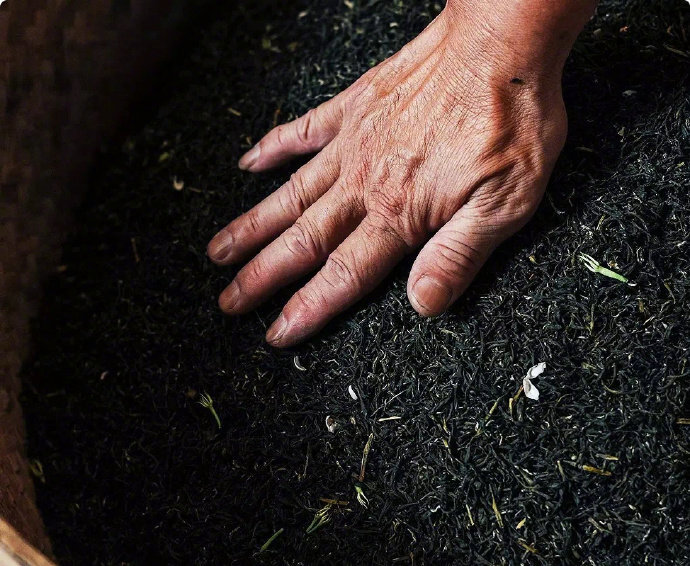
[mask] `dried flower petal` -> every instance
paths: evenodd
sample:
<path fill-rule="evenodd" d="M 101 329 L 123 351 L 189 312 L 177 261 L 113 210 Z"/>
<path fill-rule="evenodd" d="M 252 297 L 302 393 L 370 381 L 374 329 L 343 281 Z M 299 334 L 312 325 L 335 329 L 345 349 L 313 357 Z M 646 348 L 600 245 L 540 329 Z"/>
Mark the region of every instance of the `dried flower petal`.
<path fill-rule="evenodd" d="M 523 389 L 526 397 L 534 400 L 538 400 L 540 395 L 539 391 L 535 385 L 531 381 L 531 379 L 535 379 L 542 374 L 546 367 L 546 362 L 542 362 L 529 369 L 526 375 L 523 379 Z"/>
<path fill-rule="evenodd" d="M 533 379 L 537 377 L 542 374 L 546 367 L 546 362 L 542 362 L 530 368 L 527 373 L 527 379 Z"/>
<path fill-rule="evenodd" d="M 535 400 L 539 400 L 539 390 L 531 382 L 529 378 L 525 377 L 523 380 L 523 389 L 526 397 Z"/>
<path fill-rule="evenodd" d="M 358 398 L 357 394 L 356 393 L 351 385 L 349 385 L 348 388 L 348 392 L 350 396 L 353 400 L 357 400 Z"/>
<path fill-rule="evenodd" d="M 338 425 L 337 420 L 330 415 L 326 417 L 326 426 L 329 432 L 334 433 Z"/>

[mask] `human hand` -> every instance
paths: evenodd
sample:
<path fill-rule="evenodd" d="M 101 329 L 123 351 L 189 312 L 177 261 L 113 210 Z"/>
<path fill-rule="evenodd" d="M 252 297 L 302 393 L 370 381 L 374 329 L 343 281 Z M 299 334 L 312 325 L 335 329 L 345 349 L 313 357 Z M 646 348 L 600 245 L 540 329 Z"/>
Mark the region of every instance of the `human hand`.
<path fill-rule="evenodd" d="M 274 193 L 218 233 L 208 245 L 208 254 L 214 262 L 224 265 L 245 260 L 266 245 L 240 272 L 219 298 L 220 307 L 230 315 L 250 311 L 282 287 L 321 267 L 317 274 L 289 300 L 267 333 L 267 341 L 278 347 L 291 346 L 322 328 L 329 320 L 371 291 L 405 255 L 422 247 L 410 272 L 407 290 L 411 305 L 424 317 L 441 313 L 462 294 L 496 246 L 526 223 L 538 205 L 566 135 L 567 123 L 560 85 L 563 62 L 593 6 L 593 1 L 553 2 L 545 9 L 542 0 L 510 0 L 503 4 L 450 0 L 445 9 L 419 36 L 391 58 L 373 68 L 342 93 L 289 124 L 276 127 L 240 160 L 239 167 L 254 173 L 272 168 L 299 154 L 320 152 Z"/>

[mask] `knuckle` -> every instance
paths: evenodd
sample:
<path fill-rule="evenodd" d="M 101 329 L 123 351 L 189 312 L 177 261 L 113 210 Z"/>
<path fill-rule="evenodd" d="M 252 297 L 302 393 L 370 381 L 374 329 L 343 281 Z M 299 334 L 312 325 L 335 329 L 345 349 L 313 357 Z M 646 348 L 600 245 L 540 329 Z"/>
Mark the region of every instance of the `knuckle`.
<path fill-rule="evenodd" d="M 298 217 L 302 215 L 309 205 L 307 198 L 303 175 L 299 170 L 293 173 L 281 192 L 280 199 L 280 205 L 284 212 Z"/>
<path fill-rule="evenodd" d="M 383 192 L 376 197 L 376 204 L 368 211 L 372 221 L 374 234 L 371 235 L 380 239 L 395 240 L 404 245 L 408 252 L 418 245 L 426 238 L 425 219 L 423 214 L 411 210 L 406 196 L 395 192 Z"/>
<path fill-rule="evenodd" d="M 417 53 L 415 48 L 409 43 L 407 43 L 399 50 L 397 54 L 398 64 L 405 68 L 413 61 L 417 58 Z"/>
<path fill-rule="evenodd" d="M 232 233 L 235 233 L 240 230 L 253 234 L 257 234 L 261 231 L 260 226 L 260 221 L 258 213 L 256 209 L 252 208 L 239 218 L 228 226 L 228 230 Z"/>
<path fill-rule="evenodd" d="M 375 211 L 369 212 L 370 223 L 363 228 L 368 241 L 373 242 L 395 242 L 400 245 L 408 252 L 412 250 L 419 243 L 420 237 L 410 227 L 409 223 L 404 221 L 401 217 L 395 217 Z"/>
<path fill-rule="evenodd" d="M 283 146 L 286 144 L 285 129 L 286 129 L 284 125 L 281 125 L 276 127 L 273 131 L 276 141 L 279 146 Z"/>
<path fill-rule="evenodd" d="M 295 131 L 297 139 L 302 145 L 306 146 L 310 145 L 313 137 L 312 132 L 313 121 L 315 121 L 316 111 L 314 108 L 308 110 L 306 114 L 299 118 L 295 124 Z"/>
<path fill-rule="evenodd" d="M 481 220 L 488 221 L 491 226 L 499 226 L 505 229 L 515 231 L 524 225 L 535 213 L 546 185 L 547 177 L 535 174 L 535 164 L 522 167 L 511 167 L 508 174 L 498 175 L 488 182 L 470 197 L 470 202 L 475 215 Z"/>
<path fill-rule="evenodd" d="M 425 160 L 424 153 L 404 148 L 398 148 L 395 152 L 387 156 L 385 160 L 374 169 L 373 176 L 374 180 L 372 194 L 373 204 L 379 207 L 383 213 L 393 218 L 411 214 L 410 209 L 415 199 L 413 198 L 420 176 L 420 171 Z"/>
<path fill-rule="evenodd" d="M 332 252 L 328 258 L 322 272 L 324 281 L 332 288 L 346 288 L 356 290 L 362 289 L 362 278 L 355 267 L 355 263 L 345 256 L 338 252 Z"/>
<path fill-rule="evenodd" d="M 535 198 L 531 195 L 521 191 L 511 198 L 506 208 L 505 215 L 510 225 L 514 225 L 519 228 L 530 220 L 536 211 L 539 202 L 539 198 Z"/>
<path fill-rule="evenodd" d="M 368 71 L 350 86 L 348 90 L 348 99 L 347 104 L 357 104 L 366 100 L 370 92 L 370 88 L 378 71 L 378 67 L 374 67 Z"/>
<path fill-rule="evenodd" d="M 436 267 L 446 274 L 452 277 L 456 277 L 466 272 L 478 270 L 481 264 L 481 255 L 479 251 L 461 238 L 457 237 L 437 242 L 434 247 L 438 258 L 436 262 Z"/>
<path fill-rule="evenodd" d="M 318 293 L 317 293 L 311 288 L 304 287 L 296 292 L 294 296 L 294 300 L 296 303 L 296 310 L 303 312 L 318 312 L 321 308 L 323 304 L 323 297 Z"/>
<path fill-rule="evenodd" d="M 358 166 L 353 168 L 347 173 L 347 177 L 339 180 L 340 185 L 354 193 L 362 198 L 366 198 L 369 173 L 369 169 L 367 161 L 367 157 L 363 157 L 361 162 Z"/>
<path fill-rule="evenodd" d="M 406 44 L 396 53 L 383 62 L 380 79 L 382 88 L 386 91 L 390 88 L 386 84 L 390 85 L 390 79 L 394 77 L 408 68 L 410 64 L 416 57 L 414 48 L 408 44 Z"/>
<path fill-rule="evenodd" d="M 502 189 L 485 196 L 483 206 L 479 210 L 483 216 L 492 216 L 505 230 L 516 231 L 524 225 L 535 213 L 541 199 L 540 195 L 543 191 L 539 182 L 532 176 L 525 176 L 528 178 L 518 181 L 508 182 Z"/>
<path fill-rule="evenodd" d="M 517 153 L 515 157 L 516 164 L 514 167 L 514 172 L 522 172 L 521 179 L 525 180 L 529 180 L 530 185 L 538 186 L 542 184 L 545 186 L 551 174 L 557 155 L 551 149 L 555 145 L 550 145 L 545 141 L 535 146 L 530 146 Z M 517 183 L 517 189 L 522 184 L 524 187 L 524 180 L 523 183 Z"/>
<path fill-rule="evenodd" d="M 389 190 L 375 190 L 372 195 L 376 208 L 379 210 L 383 217 L 394 219 L 402 216 L 406 209 L 407 199 L 403 191 L 389 189 Z"/>
<path fill-rule="evenodd" d="M 297 258 L 307 261 L 311 261 L 319 259 L 322 255 L 321 245 L 320 247 L 318 234 L 314 229 L 302 215 L 285 234 L 285 243 L 286 247 L 291 254 Z"/>

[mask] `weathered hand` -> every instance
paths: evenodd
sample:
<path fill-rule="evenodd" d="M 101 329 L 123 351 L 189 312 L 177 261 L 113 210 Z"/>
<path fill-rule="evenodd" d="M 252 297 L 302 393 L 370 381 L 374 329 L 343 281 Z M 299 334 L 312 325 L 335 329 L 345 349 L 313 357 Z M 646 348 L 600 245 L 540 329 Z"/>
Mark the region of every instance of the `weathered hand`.
<path fill-rule="evenodd" d="M 246 312 L 289 283 L 321 267 L 317 274 L 291 298 L 267 333 L 267 340 L 278 347 L 293 345 L 323 327 L 326 322 L 371 291 L 405 255 L 422 247 L 409 275 L 408 296 L 415 310 L 425 316 L 440 314 L 461 295 L 496 246 L 526 223 L 539 203 L 566 135 L 566 116 L 560 88 L 561 68 L 576 36 L 586 19 L 587 9 L 580 6 L 580 19 L 574 25 L 570 1 L 558 15 L 534 1 L 495 3 L 452 1 L 423 33 L 394 56 L 372 69 L 341 94 L 291 123 L 275 128 L 240 160 L 240 167 L 254 173 L 269 169 L 299 154 L 320 152 L 279 189 L 217 234 L 208 246 L 209 257 L 219 265 L 246 260 L 265 244 L 264 248 L 245 265 L 219 298 L 220 307 L 229 314 Z"/>

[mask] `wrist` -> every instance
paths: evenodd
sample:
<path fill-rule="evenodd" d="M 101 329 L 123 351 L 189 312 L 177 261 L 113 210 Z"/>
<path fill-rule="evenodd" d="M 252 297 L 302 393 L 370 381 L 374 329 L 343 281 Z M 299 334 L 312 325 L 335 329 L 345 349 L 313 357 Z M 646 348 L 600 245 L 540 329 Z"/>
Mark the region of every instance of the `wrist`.
<path fill-rule="evenodd" d="M 577 37 L 594 13 L 598 0 L 506 0 L 502 2 L 493 2 L 470 0 L 448 0 L 444 13 L 450 36 L 456 38 L 458 45 L 471 41 L 476 52 L 494 59 L 498 67 L 505 72 L 523 80 L 538 79 L 560 80 L 564 63 Z"/>

